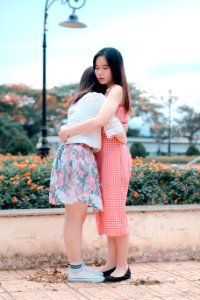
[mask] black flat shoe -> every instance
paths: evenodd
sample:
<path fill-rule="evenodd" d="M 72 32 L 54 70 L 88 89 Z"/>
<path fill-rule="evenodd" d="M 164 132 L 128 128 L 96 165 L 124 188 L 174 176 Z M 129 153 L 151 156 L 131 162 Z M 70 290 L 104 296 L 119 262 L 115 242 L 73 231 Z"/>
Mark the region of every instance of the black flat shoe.
<path fill-rule="evenodd" d="M 104 277 L 106 277 L 110 275 L 116 268 L 115 267 L 113 268 L 103 272 Z"/>
<path fill-rule="evenodd" d="M 104 281 L 105 282 L 117 282 L 127 280 L 131 278 L 131 272 L 129 266 L 128 269 L 126 273 L 122 276 L 118 277 L 112 276 L 107 276 Z"/>

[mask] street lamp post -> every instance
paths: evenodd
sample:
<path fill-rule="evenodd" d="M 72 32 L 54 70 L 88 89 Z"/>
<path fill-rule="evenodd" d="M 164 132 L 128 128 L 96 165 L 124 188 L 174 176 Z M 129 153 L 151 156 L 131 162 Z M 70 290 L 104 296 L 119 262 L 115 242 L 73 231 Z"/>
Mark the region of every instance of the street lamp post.
<path fill-rule="evenodd" d="M 47 26 L 46 28 L 47 23 L 48 11 L 50 7 L 56 0 L 51 0 L 53 1 L 46 0 L 45 5 L 44 14 L 43 35 L 43 46 L 42 44 L 43 50 L 43 79 L 42 100 L 42 124 L 41 133 L 42 137 L 40 151 L 40 155 L 42 158 L 47 156 L 49 153 L 49 147 L 47 139 L 47 135 L 46 116 L 46 50 L 47 46 L 46 39 Z M 82 8 L 85 4 L 86 0 L 78 1 L 80 0 L 60 0 L 60 1 L 63 5 L 67 3 L 69 7 L 73 10 L 67 21 L 61 22 L 58 24 L 63 27 L 74 28 L 82 28 L 86 27 L 86 25 L 78 21 L 78 18 L 76 14 L 75 15 L 76 10 Z"/>
<path fill-rule="evenodd" d="M 168 156 L 171 156 L 171 107 L 172 103 L 174 103 L 177 99 L 177 97 L 176 96 L 172 96 L 172 90 L 170 89 L 167 91 L 169 92 L 168 103 Z"/>

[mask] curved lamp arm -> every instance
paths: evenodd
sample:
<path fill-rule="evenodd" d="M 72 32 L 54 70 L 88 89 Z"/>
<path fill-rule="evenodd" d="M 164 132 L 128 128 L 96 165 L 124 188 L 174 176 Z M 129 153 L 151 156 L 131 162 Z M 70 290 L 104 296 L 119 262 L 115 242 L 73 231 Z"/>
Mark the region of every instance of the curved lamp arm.
<path fill-rule="evenodd" d="M 81 8 L 85 5 L 86 1 L 87 0 L 83 0 L 80 2 L 82 3 L 78 5 L 74 5 L 80 1 L 78 0 L 60 0 L 61 4 L 65 4 L 67 3 L 69 7 L 73 9 L 73 13 L 74 15 L 76 10 Z M 46 25 L 47 23 L 48 11 L 49 9 L 55 1 L 59 1 L 57 0 L 51 0 L 53 1 L 46 0 L 44 14 L 44 23 L 43 30 L 44 32 L 47 31 Z M 73 4 L 70 3 L 73 2 Z"/>

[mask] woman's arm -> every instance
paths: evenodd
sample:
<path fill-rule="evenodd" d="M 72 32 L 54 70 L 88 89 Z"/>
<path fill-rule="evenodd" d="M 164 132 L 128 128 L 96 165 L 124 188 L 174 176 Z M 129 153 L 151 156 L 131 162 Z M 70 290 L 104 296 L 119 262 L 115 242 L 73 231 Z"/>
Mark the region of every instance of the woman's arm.
<path fill-rule="evenodd" d="M 85 134 L 105 125 L 109 120 L 115 113 L 123 98 L 123 90 L 121 86 L 117 85 L 111 89 L 111 90 L 106 100 L 102 106 L 97 116 L 88 120 L 75 125 L 69 126 L 65 125 L 60 128 L 59 132 L 59 136 L 62 142 L 65 142 L 68 137 L 80 134 Z"/>

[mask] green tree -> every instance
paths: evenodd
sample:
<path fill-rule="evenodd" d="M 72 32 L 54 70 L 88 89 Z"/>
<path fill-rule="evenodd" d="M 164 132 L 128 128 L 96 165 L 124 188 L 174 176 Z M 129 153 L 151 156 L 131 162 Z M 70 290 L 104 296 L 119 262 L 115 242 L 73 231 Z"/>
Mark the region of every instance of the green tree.
<path fill-rule="evenodd" d="M 0 110 L 1 114 L 8 114 L 12 120 L 14 120 L 19 123 L 19 127 L 22 127 L 31 141 L 36 144 L 40 135 L 41 128 L 42 110 L 42 91 L 40 90 L 32 89 L 22 84 L 13 84 L 8 86 L 4 85 L 0 85 Z M 56 135 L 61 124 L 66 122 L 67 116 L 67 112 L 71 98 L 77 88 L 77 84 L 71 84 L 66 86 L 56 87 L 47 91 L 46 101 L 47 115 L 47 119 L 48 135 Z"/>
<path fill-rule="evenodd" d="M 176 124 L 173 128 L 173 130 L 177 136 L 181 136 L 186 138 L 188 139 L 190 144 L 192 144 L 196 134 L 200 131 L 200 112 L 197 112 L 192 108 L 186 105 L 178 107 L 179 116 L 181 116 L 179 118 L 175 119 Z"/>
<path fill-rule="evenodd" d="M 159 141 L 164 138 L 165 138 L 166 132 L 166 119 L 163 114 L 160 110 L 163 106 L 162 105 L 155 102 L 155 97 L 153 96 L 147 96 L 145 91 L 142 90 L 133 83 L 130 83 L 129 86 L 131 95 L 133 112 L 133 118 L 139 116 L 141 116 L 145 122 L 149 123 L 150 125 L 152 136 L 159 140 Z M 135 129 L 129 129 L 128 132 L 128 136 L 139 136 L 139 130 Z"/>
<path fill-rule="evenodd" d="M 1 152 L 3 152 L 3 151 L 11 140 L 14 137 L 20 132 L 26 135 L 26 133 L 23 128 L 21 124 L 17 121 L 16 120 L 12 120 L 9 114 L 0 114 L 0 144 Z"/>

